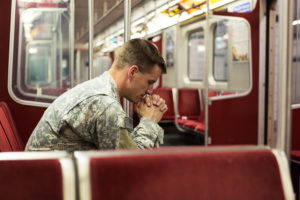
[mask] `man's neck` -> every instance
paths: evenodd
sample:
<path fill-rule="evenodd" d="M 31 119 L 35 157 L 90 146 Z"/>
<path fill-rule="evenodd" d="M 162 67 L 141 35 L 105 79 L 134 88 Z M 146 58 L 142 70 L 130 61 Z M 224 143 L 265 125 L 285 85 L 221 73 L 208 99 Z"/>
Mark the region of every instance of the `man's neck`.
<path fill-rule="evenodd" d="M 109 71 L 108 71 L 110 75 L 111 75 L 115 82 L 117 86 L 117 88 L 119 92 L 120 98 L 124 97 L 123 96 L 123 91 L 125 90 L 126 86 L 126 77 L 127 75 L 125 69 L 122 69 L 120 70 L 113 67 L 111 67 Z"/>

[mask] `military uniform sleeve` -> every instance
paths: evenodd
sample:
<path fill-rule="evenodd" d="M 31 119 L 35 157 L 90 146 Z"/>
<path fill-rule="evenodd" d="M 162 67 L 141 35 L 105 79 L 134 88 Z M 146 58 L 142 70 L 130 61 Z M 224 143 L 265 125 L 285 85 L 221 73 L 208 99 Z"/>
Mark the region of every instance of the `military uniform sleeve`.
<path fill-rule="evenodd" d="M 118 144 L 119 149 L 129 149 L 138 148 L 137 144 L 132 140 L 129 134 L 129 131 L 126 129 L 122 129 L 121 127 L 120 131 L 119 142 L 119 146 Z"/>
<path fill-rule="evenodd" d="M 116 102 L 114 102 L 107 107 L 103 113 L 97 117 L 96 124 L 96 133 L 98 142 L 97 146 L 101 149 L 106 148 L 106 144 L 112 143 L 108 146 L 112 146 L 116 149 L 127 149 L 138 148 L 137 144 L 134 142 L 130 136 L 130 132 L 133 130 L 132 125 L 132 120 L 127 117 L 120 104 Z"/>
<path fill-rule="evenodd" d="M 97 134 L 100 148 L 104 148 L 103 144 L 107 143 L 107 141 L 112 141 L 112 140 L 116 142 L 116 148 L 138 148 L 142 149 L 147 148 L 158 147 L 159 143 L 163 143 L 163 129 L 155 122 L 150 119 L 146 118 L 141 118 L 139 125 L 134 129 L 132 127 L 132 119 L 128 118 L 122 108 L 115 104 L 111 104 L 101 115 L 97 120 Z"/>
<path fill-rule="evenodd" d="M 142 117 L 139 124 L 135 128 L 131 133 L 130 135 L 132 139 L 136 142 L 137 146 L 142 149 L 146 148 L 159 147 L 159 144 L 163 144 L 164 131 L 163 130 L 157 123 L 152 120 L 148 118 L 144 118 Z"/>

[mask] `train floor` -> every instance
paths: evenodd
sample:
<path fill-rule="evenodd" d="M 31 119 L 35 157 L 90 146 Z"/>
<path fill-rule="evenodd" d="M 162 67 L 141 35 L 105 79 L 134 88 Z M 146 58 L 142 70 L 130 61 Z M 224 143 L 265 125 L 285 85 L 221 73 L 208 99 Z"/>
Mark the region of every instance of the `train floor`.
<path fill-rule="evenodd" d="M 181 146 L 200 145 L 204 145 L 204 135 L 191 131 L 183 132 L 179 131 L 174 124 L 175 123 L 160 123 L 160 125 L 164 130 L 164 144 L 160 145 L 163 146 Z"/>

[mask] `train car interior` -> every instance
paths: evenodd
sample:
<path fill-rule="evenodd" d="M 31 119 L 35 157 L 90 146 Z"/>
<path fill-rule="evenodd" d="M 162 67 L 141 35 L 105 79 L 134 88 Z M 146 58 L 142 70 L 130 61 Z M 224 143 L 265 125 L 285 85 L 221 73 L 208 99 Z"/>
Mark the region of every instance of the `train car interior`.
<path fill-rule="evenodd" d="M 0 199 L 62 199 L 66 200 L 125 199 L 188 199 L 226 200 L 237 199 L 300 199 L 300 58 L 300 4 L 299 0 L 112 0 L 2 0 L 0 8 L 1 39 L 0 109 Z M 132 38 L 143 38 L 155 45 L 165 61 L 167 70 L 154 84 L 153 93 L 164 99 L 168 109 L 158 124 L 164 131 L 164 139 L 159 148 L 140 150 L 102 150 L 82 151 L 24 152 L 26 143 L 46 109 L 59 96 L 77 85 L 99 76 L 112 66 L 118 48 Z M 135 105 L 124 98 L 120 100 L 124 110 L 136 126 L 140 119 Z"/>

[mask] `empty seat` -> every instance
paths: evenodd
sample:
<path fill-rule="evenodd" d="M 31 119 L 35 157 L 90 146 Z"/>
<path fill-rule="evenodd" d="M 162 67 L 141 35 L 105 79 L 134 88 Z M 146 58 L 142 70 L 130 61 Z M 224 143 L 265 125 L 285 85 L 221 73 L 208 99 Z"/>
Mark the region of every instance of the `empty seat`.
<path fill-rule="evenodd" d="M 297 162 L 300 163 L 300 151 L 298 150 L 292 150 L 291 153 L 291 158 L 292 160 Z"/>
<path fill-rule="evenodd" d="M 5 153 L 0 153 L 0 194 L 1 194 L 0 198 L 4 200 L 21 200 L 25 199 L 36 200 L 75 200 L 76 195 L 75 190 L 75 173 L 71 157 L 65 152 L 7 152 Z"/>
<path fill-rule="evenodd" d="M 79 186 L 80 190 L 81 199 L 89 200 L 101 199 L 110 200 L 114 199 L 131 200 L 143 199 L 146 200 L 158 199 L 171 200 L 180 200 L 184 199 L 191 200 L 216 200 L 220 199 L 224 200 L 241 199 L 245 200 L 262 199 L 270 199 L 275 200 L 290 199 L 294 198 L 289 172 L 288 164 L 284 153 L 263 148 L 253 147 L 205 147 L 175 148 L 163 148 L 153 151 L 137 151 L 75 152 L 75 157 L 77 161 L 79 178 L 81 181 Z"/>
<path fill-rule="evenodd" d="M 183 125 L 186 128 L 191 129 L 198 132 L 203 133 L 205 132 L 205 105 L 203 105 L 203 108 L 200 115 L 197 120 L 181 120 L 179 124 Z M 210 90 L 208 93 L 208 97 L 212 97 L 217 95 L 216 91 L 214 90 Z"/>
<path fill-rule="evenodd" d="M 180 119 L 178 119 L 178 123 L 180 124 L 184 124 L 185 120 L 196 120 L 199 118 L 201 111 L 200 102 L 199 93 L 198 89 L 193 89 L 181 88 L 179 89 L 178 90 L 178 113 L 180 117 Z"/>
<path fill-rule="evenodd" d="M 4 102 L 0 102 L 0 152 L 9 151 L 23 151 L 24 149 L 24 144 L 21 139 L 15 126 L 14 121 L 11 115 L 11 113 L 6 103 Z"/>
<path fill-rule="evenodd" d="M 166 104 L 168 107 L 168 109 L 164 114 L 161 121 L 174 121 L 175 119 L 174 103 L 173 100 L 172 88 L 158 88 L 153 91 L 153 94 L 157 94 L 158 95 L 164 99 Z"/>
<path fill-rule="evenodd" d="M 220 94 L 221 96 L 232 95 L 236 94 L 236 92 L 228 91 L 222 91 Z"/>

